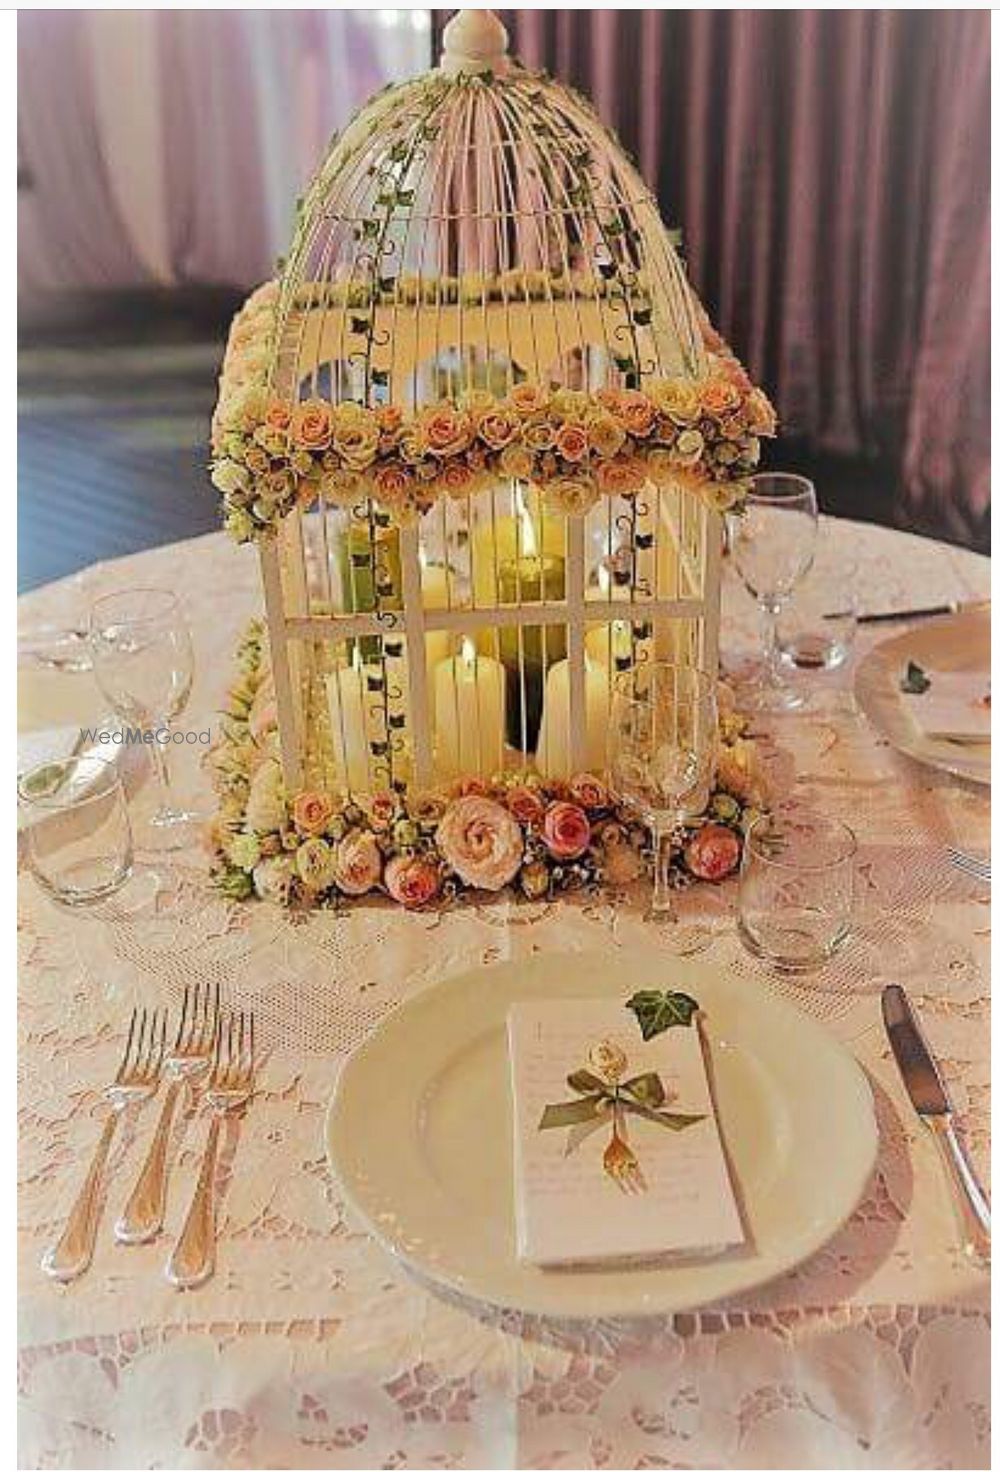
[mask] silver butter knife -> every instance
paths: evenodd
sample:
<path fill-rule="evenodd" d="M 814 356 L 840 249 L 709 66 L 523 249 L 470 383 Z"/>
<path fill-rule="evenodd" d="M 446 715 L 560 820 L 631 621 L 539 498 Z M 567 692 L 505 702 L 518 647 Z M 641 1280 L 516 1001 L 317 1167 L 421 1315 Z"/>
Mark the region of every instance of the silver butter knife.
<path fill-rule="evenodd" d="M 935 1137 L 953 1189 L 966 1255 L 981 1261 L 989 1262 L 991 1225 L 990 1204 L 976 1178 L 970 1163 L 953 1127 L 951 1105 L 936 1065 L 922 1034 L 905 990 L 897 985 L 887 985 L 882 992 L 882 1014 L 889 1041 L 905 1087 L 916 1112 Z"/>

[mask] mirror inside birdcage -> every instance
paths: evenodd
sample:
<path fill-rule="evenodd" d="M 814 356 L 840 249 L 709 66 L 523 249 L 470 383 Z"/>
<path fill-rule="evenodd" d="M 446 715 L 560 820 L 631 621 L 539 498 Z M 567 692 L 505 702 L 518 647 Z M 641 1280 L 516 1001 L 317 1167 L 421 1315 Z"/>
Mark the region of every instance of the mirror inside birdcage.
<path fill-rule="evenodd" d="M 336 507 L 323 500 L 290 518 L 282 534 L 282 574 L 304 775 L 359 791 L 440 783 L 525 768 L 555 780 L 582 769 L 603 770 L 610 704 L 617 677 L 653 657 L 697 664 L 704 654 L 708 513 L 687 493 L 648 485 L 642 493 L 604 498 L 584 517 L 553 508 L 537 485 L 515 480 L 440 501 L 414 524 L 400 527 L 370 499 Z"/>

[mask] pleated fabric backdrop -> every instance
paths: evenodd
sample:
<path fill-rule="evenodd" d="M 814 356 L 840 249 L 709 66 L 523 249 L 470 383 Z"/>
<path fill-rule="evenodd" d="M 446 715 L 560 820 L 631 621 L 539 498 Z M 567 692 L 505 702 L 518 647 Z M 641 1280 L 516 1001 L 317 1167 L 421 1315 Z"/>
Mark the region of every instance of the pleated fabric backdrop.
<path fill-rule="evenodd" d="M 500 12 L 524 64 L 549 70 L 581 87 L 618 132 L 657 191 L 667 222 L 681 226 L 692 281 L 715 320 L 778 404 L 786 434 L 804 439 L 812 452 L 878 457 L 896 469 L 895 520 L 982 544 L 989 511 L 989 14 L 971 10 L 532 10 Z M 437 33 L 451 11 L 434 12 Z"/>

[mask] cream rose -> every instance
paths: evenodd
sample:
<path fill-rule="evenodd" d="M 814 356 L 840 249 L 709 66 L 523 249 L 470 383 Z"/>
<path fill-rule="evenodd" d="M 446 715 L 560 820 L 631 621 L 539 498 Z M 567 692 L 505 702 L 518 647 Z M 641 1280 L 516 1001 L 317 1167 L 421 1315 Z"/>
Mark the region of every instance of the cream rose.
<path fill-rule="evenodd" d="M 335 846 L 333 862 L 333 877 L 339 889 L 345 894 L 356 896 L 369 892 L 379 881 L 382 871 L 382 856 L 375 837 L 371 832 L 361 829 L 353 829 Z"/>
<path fill-rule="evenodd" d="M 249 827 L 259 833 L 271 832 L 282 827 L 286 817 L 286 804 L 281 767 L 275 759 L 267 759 L 257 770 L 251 782 L 246 811 L 246 820 Z"/>
<path fill-rule="evenodd" d="M 373 412 L 352 404 L 340 406 L 332 429 L 332 443 L 350 469 L 361 471 L 369 467 L 377 454 L 379 439 L 379 428 Z"/>
<path fill-rule="evenodd" d="M 517 822 L 499 803 L 486 797 L 466 796 L 456 800 L 447 809 L 437 829 L 436 840 L 441 855 L 463 882 L 475 888 L 491 891 L 499 891 L 515 877 L 523 857 L 523 838 Z"/>

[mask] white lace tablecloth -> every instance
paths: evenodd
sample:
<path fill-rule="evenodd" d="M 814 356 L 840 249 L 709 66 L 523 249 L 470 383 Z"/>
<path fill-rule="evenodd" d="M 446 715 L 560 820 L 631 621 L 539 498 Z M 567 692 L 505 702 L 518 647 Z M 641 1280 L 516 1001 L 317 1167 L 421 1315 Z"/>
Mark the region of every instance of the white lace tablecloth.
<path fill-rule="evenodd" d="M 500 901 L 424 917 L 373 906 L 296 923 L 270 907 L 230 908 L 209 893 L 195 852 L 158 874 L 144 869 L 100 915 L 58 911 L 26 877 L 20 889 L 20 1465 L 50 1467 L 986 1467 L 989 1460 L 986 1277 L 962 1259 L 935 1150 L 910 1111 L 879 1024 L 878 994 L 886 979 L 904 980 L 924 1019 L 980 1170 L 988 1166 L 988 892 L 944 863 L 942 845 L 988 846 L 988 795 L 915 765 L 883 744 L 854 711 L 849 672 L 819 679 L 810 712 L 780 722 L 775 762 L 794 757 L 793 791 L 850 821 L 859 834 L 863 898 L 856 939 L 831 968 L 805 984 L 782 981 L 739 950 L 728 915 L 731 889 L 694 901 L 717 906 L 714 956 L 746 983 L 782 991 L 845 1040 L 872 1077 L 881 1129 L 879 1165 L 864 1202 L 825 1250 L 786 1279 L 734 1303 L 655 1322 L 570 1325 L 497 1314 L 432 1292 L 405 1273 L 348 1218 L 324 1162 L 323 1115 L 341 1059 L 400 998 L 452 971 L 547 949 L 627 947 L 642 927 L 631 907 L 584 902 L 551 907 Z M 274 1046 L 249 1113 L 228 1135 L 218 1275 L 198 1292 L 176 1293 L 161 1270 L 190 1192 L 204 1124 L 181 1120 L 165 1238 L 144 1248 L 114 1246 L 109 1234 L 156 1115 L 148 1108 L 120 1149 L 94 1268 L 74 1286 L 52 1285 L 37 1268 L 72 1199 L 99 1128 L 99 1087 L 112 1075 L 132 999 L 173 1000 L 186 979 L 218 978 L 233 997 L 251 999 Z M 218 708 L 236 635 L 259 602 L 254 555 L 212 536 L 93 568 L 21 600 L 23 627 L 78 620 L 96 592 L 136 584 L 171 586 L 186 599 L 200 666 L 186 727 L 200 730 Z M 828 523 L 824 533 L 856 559 L 862 605 L 887 609 L 984 595 L 990 587 L 987 560 L 938 544 L 853 523 Z M 32 673 L 21 686 L 23 724 L 36 727 L 99 718 L 102 707 L 88 676 Z M 753 613 L 740 590 L 727 585 L 724 651 L 731 656 L 754 635 Z M 859 650 L 887 631 L 863 631 Z"/>

